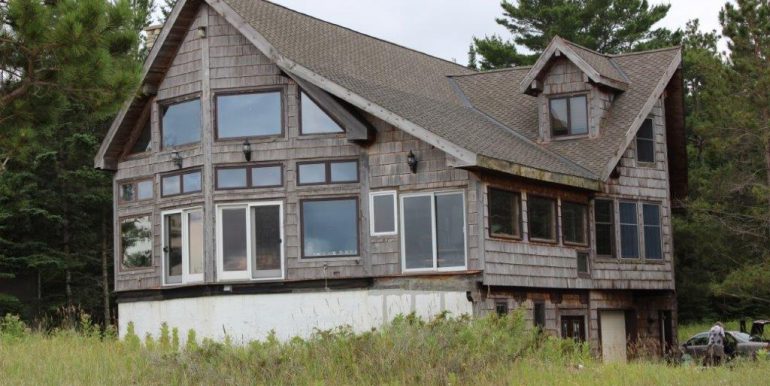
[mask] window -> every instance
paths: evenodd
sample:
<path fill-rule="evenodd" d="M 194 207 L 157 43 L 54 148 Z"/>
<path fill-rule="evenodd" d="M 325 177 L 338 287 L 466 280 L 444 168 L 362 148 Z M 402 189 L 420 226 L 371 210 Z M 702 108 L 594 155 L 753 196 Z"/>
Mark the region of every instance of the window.
<path fill-rule="evenodd" d="M 553 199 L 529 195 L 527 201 L 527 207 L 528 211 L 527 215 L 529 228 L 529 237 L 531 240 L 556 242 L 556 201 Z"/>
<path fill-rule="evenodd" d="M 648 259 L 662 259 L 661 234 L 660 211 L 660 205 L 644 204 L 642 206 L 643 211 L 645 252 L 645 257 Z"/>
<path fill-rule="evenodd" d="M 137 181 L 120 184 L 119 198 L 121 202 L 127 202 L 140 201 L 152 199 L 154 195 L 153 180 L 149 179 L 147 180 Z"/>
<path fill-rule="evenodd" d="M 636 153 L 638 162 L 651 163 L 655 162 L 655 144 L 653 126 L 653 119 L 646 119 L 637 133 L 636 139 L 637 151 Z"/>
<path fill-rule="evenodd" d="M 199 142 L 201 137 L 201 108 L 200 101 L 198 98 L 161 107 L 162 115 L 161 123 L 162 139 L 162 147 L 168 147 L 179 146 Z"/>
<path fill-rule="evenodd" d="M 224 95 L 216 95 L 217 139 L 225 139 L 278 135 L 283 132 L 282 103 L 282 93 L 278 91 L 271 91 L 267 92 L 247 93 Z"/>
<path fill-rule="evenodd" d="M 541 331 L 545 329 L 546 321 L 546 313 L 545 304 L 541 302 L 534 303 L 533 315 L 534 317 L 534 323 L 535 327 L 539 328 Z"/>
<path fill-rule="evenodd" d="M 202 282 L 204 277 L 204 259 L 203 210 L 199 208 L 162 212 L 163 248 L 163 272 L 164 284 L 181 284 L 197 282 Z"/>
<path fill-rule="evenodd" d="M 585 318 L 582 316 L 561 316 L 561 330 L 562 338 L 566 339 L 570 338 L 577 342 L 581 342 L 585 341 Z"/>
<path fill-rule="evenodd" d="M 357 256 L 359 243 L 358 218 L 358 200 L 354 198 L 338 198 L 334 199 L 323 199 L 301 200 L 302 258 L 313 258 L 334 257 Z"/>
<path fill-rule="evenodd" d="M 298 163 L 298 185 L 304 185 L 325 184 L 358 182 L 358 160 L 347 160 L 345 161 L 330 161 L 303 163 Z"/>
<path fill-rule="evenodd" d="M 393 235 L 397 234 L 397 226 L 396 191 L 388 191 L 386 192 L 376 192 L 370 194 L 370 227 L 372 236 L 378 236 Z"/>
<path fill-rule="evenodd" d="M 334 133 L 340 133 L 345 131 L 314 102 L 308 95 L 303 92 L 300 93 L 301 103 L 301 135 L 311 134 Z"/>
<path fill-rule="evenodd" d="M 489 215 L 489 228 L 490 236 L 509 238 L 521 238 L 521 225 L 520 194 L 498 189 L 489 188 L 489 202 L 488 207 Z"/>
<path fill-rule="evenodd" d="M 562 223 L 562 229 L 563 239 L 565 243 L 579 244 L 583 245 L 587 244 L 587 207 L 580 204 L 562 201 L 561 209 Z"/>
<path fill-rule="evenodd" d="M 496 314 L 499 316 L 504 316 L 508 314 L 509 313 L 509 309 L 507 301 L 497 301 L 495 305 Z"/>
<path fill-rule="evenodd" d="M 132 218 L 124 219 L 120 221 L 121 231 L 120 245 L 121 251 L 121 267 L 127 269 L 146 267 L 152 266 L 152 224 L 150 215 Z"/>
<path fill-rule="evenodd" d="M 615 235 L 613 201 L 607 200 L 595 200 L 594 205 L 594 220 L 596 243 L 596 255 L 606 257 L 615 257 Z"/>
<path fill-rule="evenodd" d="M 282 186 L 282 165 L 264 165 L 262 166 L 217 167 L 216 172 L 216 187 L 221 190 L 232 189 L 238 189 L 250 187 L 260 188 L 263 187 L 277 187 Z"/>
<path fill-rule="evenodd" d="M 201 190 L 201 170 L 196 170 L 182 173 L 163 176 L 161 180 L 161 186 L 162 196 L 166 197 L 170 196 L 200 192 Z"/>
<path fill-rule="evenodd" d="M 619 204 L 620 214 L 621 248 L 621 257 L 626 258 L 639 258 L 639 249 L 637 211 L 637 203 L 622 202 Z"/>
<path fill-rule="evenodd" d="M 145 123 L 139 136 L 131 147 L 130 154 L 137 154 L 146 152 L 151 150 L 151 123 L 148 118 Z"/>
<path fill-rule="evenodd" d="M 588 253 L 584 252 L 577 252 L 577 270 L 578 276 L 588 276 L 590 273 L 589 268 Z"/>
<path fill-rule="evenodd" d="M 549 106 L 552 136 L 578 135 L 587 134 L 588 130 L 588 123 L 587 100 L 586 94 L 568 97 L 554 98 L 549 99 Z"/>
<path fill-rule="evenodd" d="M 427 193 L 415 194 L 401 197 L 402 263 L 404 271 L 449 270 L 463 269 L 466 265 L 465 246 L 465 229 L 464 194 L 460 192 L 450 193 Z"/>
<path fill-rule="evenodd" d="M 222 280 L 244 280 L 283 279 L 283 273 L 283 203 L 278 201 L 237 204 L 218 205 L 217 218 L 217 262 L 218 278 Z"/>

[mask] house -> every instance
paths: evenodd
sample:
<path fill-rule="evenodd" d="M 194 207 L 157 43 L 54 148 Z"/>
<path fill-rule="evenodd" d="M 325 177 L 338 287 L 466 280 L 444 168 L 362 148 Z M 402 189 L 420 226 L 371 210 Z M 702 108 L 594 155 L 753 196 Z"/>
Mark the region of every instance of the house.
<path fill-rule="evenodd" d="M 346 324 L 362 332 L 410 311 L 427 318 L 440 312 L 479 314 L 523 309 L 528 319 L 548 333 L 587 341 L 607 359 L 625 359 L 627 346 L 639 340 L 665 348 L 675 343 L 676 314 L 671 213 L 687 188 L 680 47 L 608 57 L 555 37 L 534 66 L 479 72 L 260 0 L 179 0 L 157 38 L 144 67 L 141 87 L 118 114 L 95 160 L 96 168 L 114 171 L 116 268 L 115 279 L 121 335 L 130 321 L 139 335 L 157 332 L 161 323 L 216 339 L 259 340 L 272 331 L 284 339 Z"/>

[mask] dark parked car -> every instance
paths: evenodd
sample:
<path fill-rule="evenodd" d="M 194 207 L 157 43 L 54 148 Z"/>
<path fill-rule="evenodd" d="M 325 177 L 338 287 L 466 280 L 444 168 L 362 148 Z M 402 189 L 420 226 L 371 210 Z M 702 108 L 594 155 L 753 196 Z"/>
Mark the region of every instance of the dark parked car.
<path fill-rule="evenodd" d="M 762 341 L 745 333 L 737 331 L 725 331 L 725 354 L 729 357 L 742 356 L 753 357 L 758 350 L 763 349 L 770 349 L 770 344 Z M 702 332 L 694 336 L 684 343 L 681 348 L 683 353 L 689 354 L 693 357 L 701 357 L 705 356 L 708 346 L 708 342 L 709 332 Z"/>

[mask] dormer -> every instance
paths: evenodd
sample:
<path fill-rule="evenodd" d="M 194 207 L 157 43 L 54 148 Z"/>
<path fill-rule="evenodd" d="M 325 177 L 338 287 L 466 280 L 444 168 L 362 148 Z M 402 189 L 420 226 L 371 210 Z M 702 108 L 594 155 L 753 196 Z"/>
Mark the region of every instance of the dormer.
<path fill-rule="evenodd" d="M 600 136 L 600 130 L 616 96 L 628 89 L 628 80 L 617 65 L 613 63 L 611 57 L 600 54 L 569 42 L 556 36 L 519 84 L 521 92 L 538 98 L 539 141 L 544 142 L 582 138 L 595 138 Z"/>

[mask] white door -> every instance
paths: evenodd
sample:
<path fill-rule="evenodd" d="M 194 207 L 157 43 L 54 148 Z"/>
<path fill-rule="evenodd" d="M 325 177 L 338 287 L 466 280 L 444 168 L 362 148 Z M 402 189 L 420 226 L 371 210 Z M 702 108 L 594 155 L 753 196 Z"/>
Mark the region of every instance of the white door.
<path fill-rule="evenodd" d="M 627 357 L 626 349 L 627 345 L 626 340 L 626 324 L 624 311 L 600 311 L 600 318 L 602 355 L 604 362 L 626 362 Z"/>

